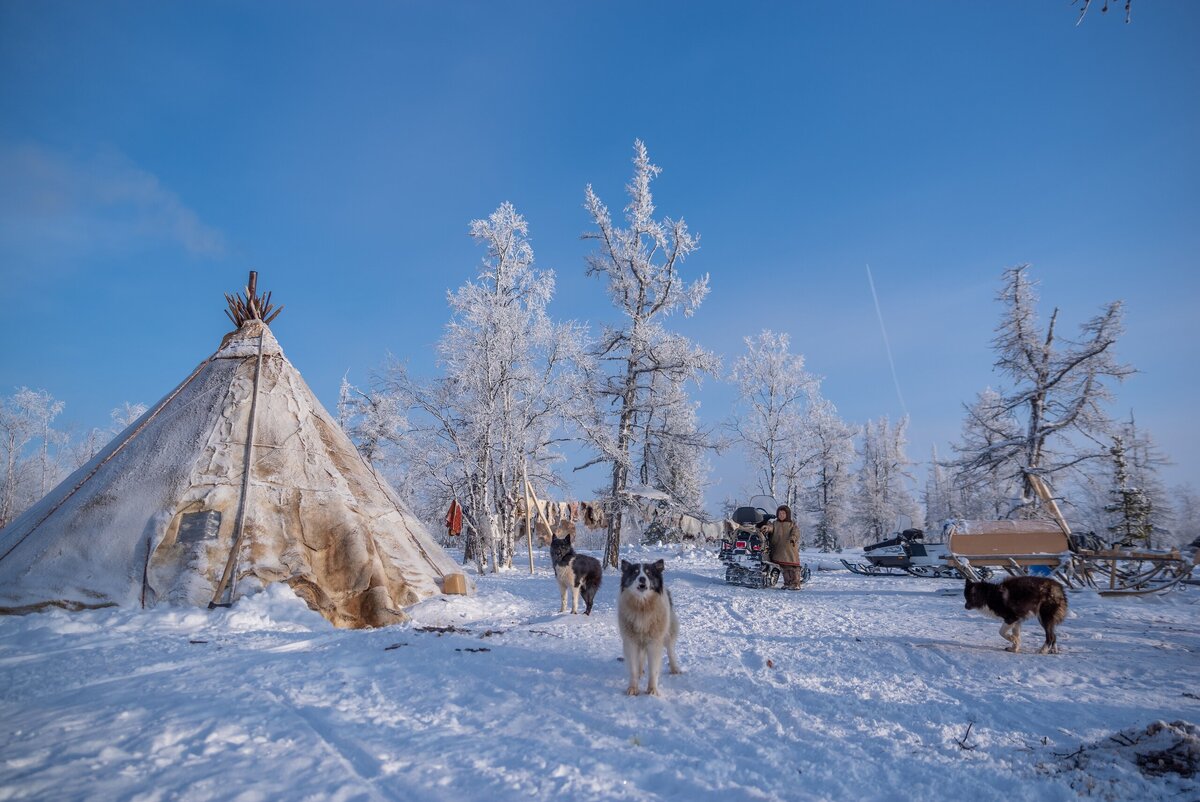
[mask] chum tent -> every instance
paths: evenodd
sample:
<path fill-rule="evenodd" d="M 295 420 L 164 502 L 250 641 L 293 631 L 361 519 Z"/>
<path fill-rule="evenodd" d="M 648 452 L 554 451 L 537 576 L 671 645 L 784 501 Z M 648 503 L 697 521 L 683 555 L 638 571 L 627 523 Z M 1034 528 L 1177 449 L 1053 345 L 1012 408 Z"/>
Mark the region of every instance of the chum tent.
<path fill-rule="evenodd" d="M 70 609 L 168 604 L 207 606 L 228 604 L 273 582 L 283 582 L 335 625 L 350 628 L 382 626 L 407 620 L 403 607 L 440 592 L 447 575 L 459 586 L 458 568 L 383 480 L 368 466 L 283 353 L 267 324 L 271 320 L 269 295 L 255 296 L 253 274 L 245 295 L 228 298 L 236 329 L 179 385 L 85 464 L 0 532 L 0 613 L 25 613 L 54 606 Z"/>

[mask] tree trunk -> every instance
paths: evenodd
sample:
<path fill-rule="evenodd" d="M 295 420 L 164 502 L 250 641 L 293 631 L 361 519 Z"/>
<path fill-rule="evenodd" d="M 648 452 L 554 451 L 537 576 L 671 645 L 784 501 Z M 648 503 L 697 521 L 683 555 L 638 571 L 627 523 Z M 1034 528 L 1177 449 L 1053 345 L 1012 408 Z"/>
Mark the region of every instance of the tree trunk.
<path fill-rule="evenodd" d="M 7 451 L 6 470 L 4 480 L 3 497 L 0 501 L 0 527 L 6 526 L 14 516 L 16 477 L 15 438 L 10 438 Z"/>
<path fill-rule="evenodd" d="M 490 546 L 490 528 L 485 500 L 486 493 L 480 491 L 478 474 L 469 481 L 467 492 L 468 496 L 464 514 L 471 532 L 464 551 L 464 565 L 469 560 L 473 560 L 478 574 L 482 574 L 486 571 L 487 550 Z"/>
<path fill-rule="evenodd" d="M 624 503 L 624 496 L 628 481 L 628 466 L 632 436 L 632 427 L 637 388 L 635 367 L 638 356 L 631 355 L 627 368 L 625 388 L 622 398 L 622 408 L 619 424 L 617 448 L 618 453 L 613 466 L 611 493 L 611 514 L 609 515 L 604 559 L 604 563 L 614 568 L 619 567 L 620 561 L 621 529 L 623 521 Z"/>
<path fill-rule="evenodd" d="M 618 461 L 614 465 L 611 493 L 611 507 L 607 523 L 607 533 L 604 557 L 604 563 L 614 568 L 619 567 L 620 561 L 621 530 L 623 519 L 623 502 L 621 497 L 627 481 L 627 467 Z"/>

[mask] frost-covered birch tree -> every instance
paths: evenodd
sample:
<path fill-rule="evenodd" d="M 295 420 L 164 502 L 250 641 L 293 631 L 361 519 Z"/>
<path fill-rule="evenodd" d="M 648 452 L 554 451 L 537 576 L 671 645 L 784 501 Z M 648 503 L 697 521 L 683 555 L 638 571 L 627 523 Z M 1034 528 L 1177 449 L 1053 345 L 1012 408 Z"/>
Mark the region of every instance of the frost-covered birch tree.
<path fill-rule="evenodd" d="M 381 396 L 394 399 L 407 416 L 408 427 L 402 439 L 407 466 L 445 505 L 457 498 L 463 507 L 468 543 L 464 556 L 475 561 L 478 571 L 512 565 L 522 464 L 528 463 L 532 477 L 550 481 L 549 465 L 554 461 L 565 388 L 573 382 L 561 380 L 584 335 L 574 324 L 553 324 L 545 312 L 554 292 L 554 272 L 536 269 L 526 221 L 507 201 L 486 219 L 472 221 L 469 233 L 487 251 L 476 277 L 447 295 L 452 317 L 437 347 L 444 376 L 433 381 L 417 381 L 400 365 L 391 363 L 378 383 Z"/>
<path fill-rule="evenodd" d="M 894 428 L 885 415 L 877 421 L 867 423 L 862 430 L 854 509 L 854 520 L 857 528 L 870 540 L 878 540 L 887 536 L 902 515 L 914 523 L 919 520 L 916 505 L 906 484 L 913 479 L 907 469 L 912 464 L 905 455 L 907 419 L 902 419 Z"/>
<path fill-rule="evenodd" d="M 851 513 L 852 464 L 854 459 L 854 429 L 842 420 L 831 402 L 819 396 L 814 389 L 808 404 L 809 410 L 806 426 L 812 447 L 812 478 L 807 490 L 803 507 L 811 516 L 815 546 L 823 551 L 833 551 L 839 549 L 845 541 Z"/>
<path fill-rule="evenodd" d="M 996 435 L 989 443 L 960 450 L 959 467 L 965 474 L 1001 471 L 1020 482 L 1021 492 L 1015 512 L 1029 517 L 1036 514 L 1038 499 L 1027 477 L 1035 473 L 1049 480 L 1057 474 L 1105 455 L 1110 422 L 1103 405 L 1110 400 L 1109 382 L 1129 376 L 1133 369 L 1116 361 L 1115 346 L 1122 332 L 1122 304 L 1117 300 L 1106 305 L 1099 314 L 1082 324 L 1078 339 L 1066 339 L 1057 332 L 1058 311 L 1055 307 L 1044 329 L 1038 320 L 1036 285 L 1028 276 L 1028 264 L 1005 270 L 998 299 L 1004 308 L 992 345 L 996 354 L 995 369 L 1011 384 L 991 408 L 979 412 L 992 415 L 996 419 L 979 421 Z"/>
<path fill-rule="evenodd" d="M 57 481 L 57 477 L 60 467 L 51 456 L 51 448 L 61 444 L 63 438 L 50 426 L 65 408 L 65 403 L 54 398 L 47 391 L 33 391 L 23 387 L 17 394 L 23 397 L 18 401 L 33 421 L 36 428 L 36 435 L 40 442 L 38 453 L 38 475 L 39 481 L 38 498 L 46 494 Z"/>
<path fill-rule="evenodd" d="M 397 396 L 374 390 L 364 390 L 350 383 L 345 375 L 340 386 L 337 408 L 338 423 L 354 443 L 363 459 L 375 469 L 389 478 L 395 463 L 396 450 L 400 448 L 408 423 L 400 400 Z"/>
<path fill-rule="evenodd" d="M 819 387 L 819 379 L 806 371 L 804 356 L 790 352 L 790 339 L 787 334 L 764 330 L 757 336 L 744 338 L 746 350 L 733 364 L 729 378 L 738 388 L 738 403 L 729 427 L 742 447 L 754 471 L 758 490 L 796 508 L 803 489 L 801 484 L 813 454 L 811 439 L 807 430 L 810 402 Z"/>
<path fill-rule="evenodd" d="M 630 200 L 624 211 L 625 227 L 616 226 L 608 209 L 588 184 L 584 203 L 596 229 L 582 236 L 598 245 L 588 257 L 587 274 L 606 280 L 609 297 L 621 316 L 621 323 L 606 326 L 590 351 L 589 405 L 573 414 L 585 439 L 597 453 L 589 464 L 611 464 L 611 480 L 606 501 L 609 511 L 605 563 L 617 567 L 624 515 L 640 432 L 650 431 L 645 421 L 654 415 L 664 396 L 651 388 L 672 388 L 673 392 L 718 370 L 717 358 L 664 325 L 664 320 L 677 311 L 690 316 L 708 293 L 708 275 L 686 285 L 678 268 L 699 244 L 682 219 L 656 220 L 650 185 L 661 169 L 651 163 L 644 143 L 635 141 L 634 174 L 626 189 Z M 659 437 L 693 436 L 689 431 L 667 434 L 660 429 Z"/>
<path fill-rule="evenodd" d="M 46 391 L 21 387 L 11 396 L 0 400 L 0 457 L 3 461 L 3 482 L 0 488 L 0 526 L 6 525 L 30 504 L 42 496 L 58 481 L 62 467 L 59 463 L 58 454 L 63 443 L 59 434 L 50 426 L 66 405 Z M 31 446 L 35 453 L 28 453 Z"/>
<path fill-rule="evenodd" d="M 110 415 L 112 422 L 114 435 L 126 429 L 149 410 L 145 403 L 124 401 L 120 406 L 112 408 Z"/>
<path fill-rule="evenodd" d="M 92 427 L 78 434 L 67 432 L 62 433 L 59 460 L 63 467 L 63 473 L 68 473 L 88 462 L 109 442 L 148 411 L 148 407 L 145 403 L 125 401 L 110 411 L 111 425 L 106 427 Z"/>

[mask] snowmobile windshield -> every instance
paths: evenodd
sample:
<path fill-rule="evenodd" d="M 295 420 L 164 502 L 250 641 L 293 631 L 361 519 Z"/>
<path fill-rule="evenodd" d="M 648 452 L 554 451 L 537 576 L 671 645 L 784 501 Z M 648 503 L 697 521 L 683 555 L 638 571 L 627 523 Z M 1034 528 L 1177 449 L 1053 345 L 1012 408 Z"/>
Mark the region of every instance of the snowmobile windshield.
<path fill-rule="evenodd" d="M 779 506 L 774 497 L 767 495 L 758 495 L 750 498 L 747 506 L 761 509 L 768 517 L 773 517 Z"/>

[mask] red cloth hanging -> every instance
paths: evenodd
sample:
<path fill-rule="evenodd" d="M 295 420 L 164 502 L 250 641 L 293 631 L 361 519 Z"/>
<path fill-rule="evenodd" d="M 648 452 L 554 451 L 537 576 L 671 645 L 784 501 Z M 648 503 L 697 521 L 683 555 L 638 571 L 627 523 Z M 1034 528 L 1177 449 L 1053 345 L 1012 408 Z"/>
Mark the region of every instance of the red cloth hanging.
<path fill-rule="evenodd" d="M 447 513 L 444 521 L 449 536 L 456 536 L 460 534 L 462 530 L 462 509 L 457 500 L 453 500 Z"/>

